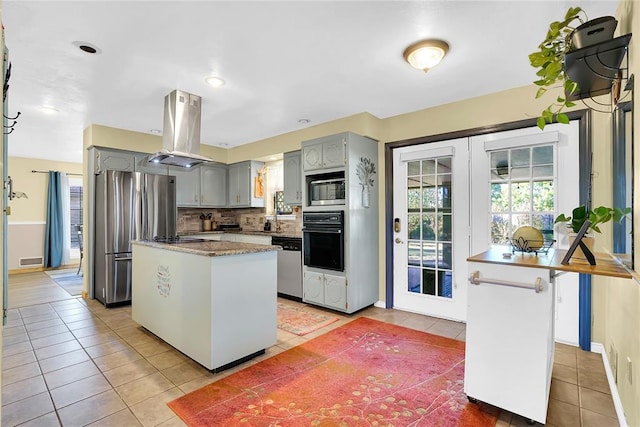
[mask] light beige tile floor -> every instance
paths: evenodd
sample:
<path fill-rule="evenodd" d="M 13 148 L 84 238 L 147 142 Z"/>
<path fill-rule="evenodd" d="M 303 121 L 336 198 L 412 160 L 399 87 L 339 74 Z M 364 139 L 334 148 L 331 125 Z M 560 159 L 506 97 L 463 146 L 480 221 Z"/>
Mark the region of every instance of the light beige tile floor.
<path fill-rule="evenodd" d="M 2 393 L 2 426 L 81 426 L 175 426 L 184 425 L 165 404 L 171 400 L 340 326 L 360 316 L 364 316 L 465 341 L 465 324 L 404 312 L 371 307 L 351 316 L 338 315 L 339 321 L 302 337 L 278 329 L 277 344 L 267 350 L 266 354 L 223 372 L 214 375 L 131 321 L 131 306 L 107 309 L 96 301 L 72 297 L 43 273 L 10 276 L 8 324 L 3 329 Z M 600 355 L 585 352 L 569 346 L 557 345 L 547 423 L 554 427 L 618 425 Z M 525 419 L 503 411 L 496 426 L 526 426 Z M 305 310 L 323 312 L 318 308 L 300 303 L 287 301 Z"/>

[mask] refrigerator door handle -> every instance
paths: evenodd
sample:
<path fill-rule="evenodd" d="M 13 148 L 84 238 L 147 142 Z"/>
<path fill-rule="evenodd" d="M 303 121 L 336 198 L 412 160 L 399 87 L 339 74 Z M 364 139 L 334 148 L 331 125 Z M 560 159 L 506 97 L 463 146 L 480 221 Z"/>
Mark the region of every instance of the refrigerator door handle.
<path fill-rule="evenodd" d="M 119 258 L 114 258 L 115 263 L 116 262 L 123 261 L 132 261 L 132 257 L 121 257 Z"/>

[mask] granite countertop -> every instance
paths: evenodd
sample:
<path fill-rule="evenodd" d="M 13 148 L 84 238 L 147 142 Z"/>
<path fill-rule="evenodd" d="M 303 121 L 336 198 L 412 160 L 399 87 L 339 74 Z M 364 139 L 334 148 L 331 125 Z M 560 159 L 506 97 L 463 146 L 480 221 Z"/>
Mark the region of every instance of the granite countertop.
<path fill-rule="evenodd" d="M 278 251 L 282 249 L 280 246 L 264 245 L 245 243 L 221 241 L 192 242 L 188 243 L 175 243 L 171 244 L 148 241 L 133 241 L 132 244 L 134 244 L 162 249 L 189 253 L 204 256 L 219 256 L 238 255 L 261 252 Z"/>
<path fill-rule="evenodd" d="M 272 231 L 240 230 L 231 230 L 227 231 L 217 230 L 215 231 L 185 231 L 178 234 L 182 236 L 189 235 L 223 234 L 225 233 L 230 234 L 243 234 L 248 235 L 271 236 L 276 236 L 294 238 L 302 238 L 302 231 L 284 231 L 280 232 Z"/>

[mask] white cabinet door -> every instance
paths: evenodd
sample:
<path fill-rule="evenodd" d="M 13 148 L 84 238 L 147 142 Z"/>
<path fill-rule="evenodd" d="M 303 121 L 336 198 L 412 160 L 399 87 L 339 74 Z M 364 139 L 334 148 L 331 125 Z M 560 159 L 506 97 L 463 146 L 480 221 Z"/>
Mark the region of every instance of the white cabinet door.
<path fill-rule="evenodd" d="M 346 163 L 346 137 L 344 138 L 340 138 L 336 140 L 323 143 L 322 151 L 323 167 L 326 168 L 343 167 Z"/>
<path fill-rule="evenodd" d="M 200 202 L 200 174 L 199 170 L 192 170 L 175 167 L 171 167 L 168 174 L 176 176 L 176 199 L 178 207 L 187 206 L 199 206 Z"/>
<path fill-rule="evenodd" d="M 325 305 L 341 310 L 347 310 L 347 293 L 346 278 L 342 276 L 336 276 L 328 274 L 324 274 L 324 301 Z"/>
<path fill-rule="evenodd" d="M 324 305 L 324 275 L 321 273 L 310 272 L 306 271 L 308 272 L 304 272 L 303 281 L 303 300 L 306 302 L 310 302 Z"/>
<path fill-rule="evenodd" d="M 284 203 L 288 205 L 301 205 L 302 201 L 302 192 L 301 157 L 301 151 L 297 151 L 284 154 L 283 165 L 284 187 Z"/>
<path fill-rule="evenodd" d="M 322 163 L 322 159 L 323 143 L 317 143 L 315 144 L 310 144 L 303 146 L 302 151 L 302 155 L 303 169 L 306 171 L 310 170 L 319 169 L 323 167 Z"/>
<path fill-rule="evenodd" d="M 118 150 L 100 149 L 96 149 L 95 152 L 96 157 L 95 166 L 95 172 L 98 173 L 108 170 L 112 170 L 133 172 L 135 169 L 135 158 L 132 152 L 123 152 Z"/>
<path fill-rule="evenodd" d="M 228 189 L 227 180 L 227 167 L 223 165 L 200 165 L 201 195 L 200 205 L 204 207 L 225 207 L 227 204 L 227 193 Z"/>

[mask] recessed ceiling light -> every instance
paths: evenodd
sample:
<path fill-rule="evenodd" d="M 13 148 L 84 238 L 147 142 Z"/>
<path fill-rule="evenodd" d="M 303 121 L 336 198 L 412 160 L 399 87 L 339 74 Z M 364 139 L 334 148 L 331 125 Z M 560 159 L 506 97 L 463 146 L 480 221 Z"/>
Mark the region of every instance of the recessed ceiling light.
<path fill-rule="evenodd" d="M 205 78 L 205 82 L 209 85 L 213 87 L 220 87 L 224 85 L 225 85 L 225 81 L 221 78 L 217 76 L 209 76 Z"/>
<path fill-rule="evenodd" d="M 269 159 L 272 161 L 278 160 L 278 157 L 276 156 L 271 156 Z"/>
<path fill-rule="evenodd" d="M 41 107 L 41 111 L 46 114 L 55 114 L 59 111 L 57 109 L 52 106 L 48 105 L 44 105 L 42 106 Z"/>
<path fill-rule="evenodd" d="M 101 53 L 101 49 L 91 43 L 79 41 L 74 41 L 72 44 L 77 47 L 81 50 L 86 53 L 93 54 L 99 54 Z"/>
<path fill-rule="evenodd" d="M 161 134 L 162 132 L 161 130 L 157 129 L 152 129 L 151 128 L 150 133 L 155 134 Z"/>
<path fill-rule="evenodd" d="M 310 119 L 303 118 L 298 120 L 298 123 L 302 124 L 306 124 L 310 123 Z"/>
<path fill-rule="evenodd" d="M 445 56 L 449 49 L 449 45 L 442 40 L 430 39 L 417 42 L 407 47 L 403 54 L 405 60 L 412 66 L 425 72 L 437 65 Z"/>

